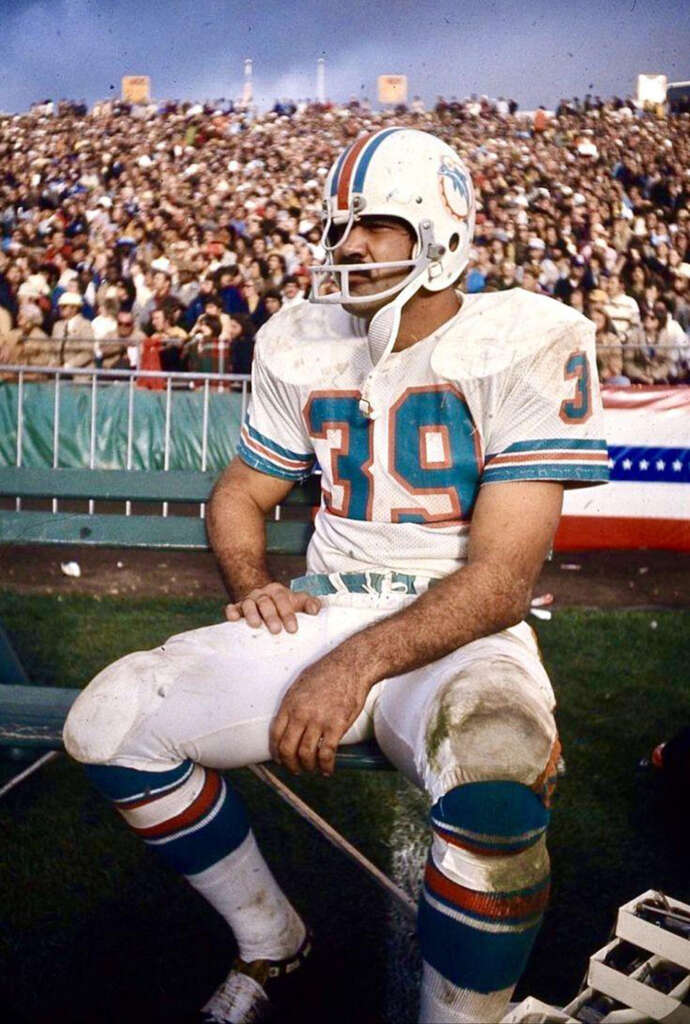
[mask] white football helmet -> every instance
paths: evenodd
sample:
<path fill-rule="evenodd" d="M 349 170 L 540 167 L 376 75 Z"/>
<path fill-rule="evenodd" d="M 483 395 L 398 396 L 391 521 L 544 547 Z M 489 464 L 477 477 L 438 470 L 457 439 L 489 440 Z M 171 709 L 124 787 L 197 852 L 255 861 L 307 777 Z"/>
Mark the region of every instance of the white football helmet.
<path fill-rule="evenodd" d="M 361 387 L 360 410 L 372 419 L 382 413 L 372 405 L 373 380 L 394 347 L 399 329 L 403 307 L 421 287 L 436 293 L 454 284 L 467 265 L 474 229 L 476 208 L 473 187 L 468 169 L 451 147 L 436 137 L 420 130 L 394 127 L 362 136 L 343 152 L 330 171 L 325 182 L 323 247 L 327 254 L 323 265 L 311 267 L 312 285 L 311 302 L 357 306 L 371 303 L 373 295 L 352 296 L 349 285 L 350 273 L 378 269 L 391 273 L 407 269 L 410 273 L 389 288 L 376 293 L 376 300 L 389 299 L 369 320 L 367 335 L 373 369 Z M 416 241 L 410 259 L 399 262 L 353 264 L 335 263 L 334 255 L 358 218 L 369 216 L 400 218 L 410 229 Z"/>
<path fill-rule="evenodd" d="M 327 255 L 324 265 L 312 267 L 312 301 L 316 303 L 363 304 L 371 301 L 372 295 L 350 295 L 349 276 L 352 272 L 382 269 L 390 272 L 409 268 L 409 274 L 386 291 L 378 292 L 376 298 L 393 298 L 404 291 L 406 302 L 421 286 L 433 292 L 442 290 L 455 282 L 467 265 L 475 221 L 475 198 L 469 170 L 453 149 L 437 137 L 421 130 L 391 127 L 361 136 L 335 162 L 326 179 L 323 204 L 324 222 L 322 245 Z M 409 226 L 416 240 L 411 259 L 398 263 L 336 264 L 333 255 L 347 237 L 355 221 L 362 216 L 386 216 L 401 219 Z"/>

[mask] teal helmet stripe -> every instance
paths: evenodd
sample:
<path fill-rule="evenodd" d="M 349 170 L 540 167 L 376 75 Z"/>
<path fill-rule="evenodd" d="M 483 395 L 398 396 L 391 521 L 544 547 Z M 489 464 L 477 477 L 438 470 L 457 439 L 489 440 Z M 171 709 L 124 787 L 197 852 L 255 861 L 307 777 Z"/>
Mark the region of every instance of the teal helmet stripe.
<path fill-rule="evenodd" d="M 374 154 L 384 140 L 394 133 L 406 130 L 401 128 L 392 128 L 383 130 L 375 135 L 360 157 L 359 163 L 356 171 L 352 188 L 352 193 L 361 193 L 363 189 L 366 175 L 368 169 Z"/>

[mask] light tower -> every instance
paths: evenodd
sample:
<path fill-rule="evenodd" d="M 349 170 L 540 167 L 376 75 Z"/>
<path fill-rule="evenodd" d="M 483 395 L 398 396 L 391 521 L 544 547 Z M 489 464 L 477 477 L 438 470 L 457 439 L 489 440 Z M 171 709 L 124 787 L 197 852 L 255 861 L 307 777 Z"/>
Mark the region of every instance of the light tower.
<path fill-rule="evenodd" d="M 253 63 L 251 59 L 247 58 L 244 62 L 244 85 L 242 102 L 245 107 L 249 107 L 253 100 Z"/>
<path fill-rule="evenodd" d="M 325 58 L 320 57 L 317 62 L 316 85 L 316 96 L 317 102 L 323 105 L 326 101 L 325 78 Z"/>

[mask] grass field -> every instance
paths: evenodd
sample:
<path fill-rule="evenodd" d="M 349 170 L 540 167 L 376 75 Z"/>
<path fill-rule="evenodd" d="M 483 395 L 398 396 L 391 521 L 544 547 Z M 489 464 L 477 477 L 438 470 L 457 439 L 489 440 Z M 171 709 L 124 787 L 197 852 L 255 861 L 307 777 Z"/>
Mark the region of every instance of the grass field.
<path fill-rule="evenodd" d="M 0 1007 L 3 1021 L 92 1022 L 179 1022 L 189 1019 L 226 971 L 233 950 L 223 922 L 128 833 L 112 810 L 90 789 L 77 766 L 60 757 L 0 802 Z M 559 721 L 568 768 L 556 799 L 549 840 L 554 876 L 552 905 L 519 992 L 562 1003 L 574 995 L 590 954 L 605 942 L 617 906 L 646 888 L 657 887 L 689 903 L 687 807 L 672 805 L 649 779 L 636 773 L 636 763 L 657 741 L 690 721 L 688 683 L 690 612 L 557 612 L 551 622 L 537 623 L 542 649 L 559 698 Z M 247 772 L 228 773 L 248 801 L 256 831 L 272 867 L 316 932 L 318 952 L 310 1001 L 301 1022 L 413 1022 L 419 961 L 413 930 L 368 879 Z M 158 643 L 170 634 L 218 619 L 217 602 L 73 597 L 26 597 L 0 591 L 0 616 L 33 682 L 78 687 L 105 664 L 129 650 Z M 379 864 L 409 888 L 415 885 L 423 855 L 425 802 L 393 773 L 346 772 L 329 780 L 298 778 L 293 787 Z M 1 765 L 2 779 L 16 769 Z"/>

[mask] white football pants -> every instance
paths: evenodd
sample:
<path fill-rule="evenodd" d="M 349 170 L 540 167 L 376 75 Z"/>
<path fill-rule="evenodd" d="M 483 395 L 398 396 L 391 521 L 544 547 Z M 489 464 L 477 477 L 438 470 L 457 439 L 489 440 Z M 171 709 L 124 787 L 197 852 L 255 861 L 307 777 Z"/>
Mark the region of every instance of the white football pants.
<path fill-rule="evenodd" d="M 176 635 L 155 650 L 130 654 L 102 671 L 77 698 L 64 729 L 68 753 L 81 762 L 118 765 L 148 771 L 165 771 L 186 758 L 221 771 L 269 760 L 269 727 L 285 693 L 303 669 L 355 633 L 414 599 L 406 595 L 340 593 L 322 598 L 323 607 L 317 616 L 298 614 L 298 633 L 272 635 L 265 626 L 253 630 L 245 621 L 227 622 Z M 384 753 L 413 783 L 426 789 L 433 802 L 459 784 L 500 778 L 530 785 L 544 772 L 556 736 L 553 693 L 530 628 L 523 623 L 500 633 L 475 641 L 423 668 L 378 683 L 369 693 L 365 707 L 341 742 L 351 743 L 375 736 Z"/>

